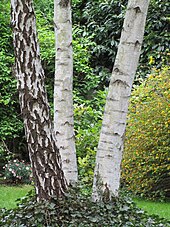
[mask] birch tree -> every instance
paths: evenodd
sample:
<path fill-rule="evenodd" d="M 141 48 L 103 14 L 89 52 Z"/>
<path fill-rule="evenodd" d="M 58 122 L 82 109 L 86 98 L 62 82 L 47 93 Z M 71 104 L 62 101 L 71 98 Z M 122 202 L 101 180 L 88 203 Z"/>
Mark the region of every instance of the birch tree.
<path fill-rule="evenodd" d="M 50 118 L 50 113 L 44 82 L 44 77 L 45 77 L 40 58 L 40 54 L 39 45 L 37 39 L 36 23 L 32 0 L 11 0 L 11 23 L 13 27 L 13 35 L 15 54 L 16 75 L 18 83 L 19 99 L 21 110 L 23 117 L 29 153 L 35 184 L 36 192 L 38 200 L 46 199 L 47 201 L 52 196 L 60 196 L 64 195 L 67 185 L 61 166 L 61 160 L 57 146 L 55 136 L 52 127 L 52 122 Z"/>
<path fill-rule="evenodd" d="M 76 157 L 75 140 L 74 131 L 73 108 L 73 96 L 72 92 L 73 82 L 73 61 L 72 38 L 72 29 L 71 6 L 71 0 L 54 0 L 54 16 L 55 32 L 56 48 L 55 71 L 54 94 L 54 130 L 56 135 L 57 141 L 57 145 L 59 149 L 62 161 L 62 167 L 66 178 L 68 183 L 73 183 L 77 182 L 77 164 Z"/>
<path fill-rule="evenodd" d="M 96 158 L 96 163 L 94 176 L 93 189 L 93 198 L 95 201 L 101 199 L 99 188 L 109 199 L 111 192 L 117 197 L 120 183 L 120 172 L 124 140 L 125 136 L 126 120 L 128 109 L 128 101 L 131 94 L 131 90 L 135 74 L 137 67 L 144 34 L 144 30 L 147 13 L 149 2 L 149 0 L 129 0 L 125 17 L 119 45 L 117 54 L 113 69 L 106 102 L 102 125 Z"/>

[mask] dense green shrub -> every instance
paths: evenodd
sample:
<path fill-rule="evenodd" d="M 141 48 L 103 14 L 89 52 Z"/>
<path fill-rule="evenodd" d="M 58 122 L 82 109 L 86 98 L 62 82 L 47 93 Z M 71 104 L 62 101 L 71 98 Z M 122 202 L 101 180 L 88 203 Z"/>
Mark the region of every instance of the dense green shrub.
<path fill-rule="evenodd" d="M 4 178 L 7 182 L 12 183 L 31 183 L 31 177 L 32 173 L 30 165 L 25 163 L 24 161 L 20 161 L 15 159 L 16 160 L 8 161 L 8 162 L 4 167 Z"/>
<path fill-rule="evenodd" d="M 148 12 L 145 31 L 143 44 L 142 51 L 140 59 L 140 62 L 137 73 L 137 78 L 146 78 L 149 73 L 151 72 L 151 68 L 150 65 L 154 65 L 157 69 L 162 67 L 162 64 L 167 65 L 169 62 L 169 56 L 166 54 L 170 52 L 169 35 L 169 25 L 170 21 L 169 14 L 169 1 L 167 0 L 151 0 L 149 7 Z"/>
<path fill-rule="evenodd" d="M 0 71 L 2 75 L 0 79 L 0 140 L 3 140 L 7 146 L 8 150 L 16 154 L 17 158 L 28 160 L 28 155 L 21 116 L 18 99 L 17 87 L 15 78 L 12 74 L 12 68 L 14 60 L 12 45 L 12 33 L 10 27 L 10 6 L 9 1 L 3 0 L 3 4 L 0 4 L 0 31 L 1 35 L 0 40 L 0 56 L 1 60 L 0 65 Z M 85 31 L 83 27 L 76 25 L 73 31 L 74 65 L 74 95 L 80 98 L 82 103 L 84 97 L 91 98 L 97 87 L 100 82 L 100 78 L 94 79 L 93 69 L 90 66 L 90 53 L 89 49 L 95 44 L 91 41 L 91 37 L 84 37 L 83 34 Z M 53 89 L 55 65 L 55 42 L 53 29 L 54 25 L 52 20 L 53 16 L 53 1 L 43 1 L 36 0 L 35 4 L 37 20 L 37 24 L 39 37 L 41 52 L 42 63 L 45 70 L 46 78 L 46 85 L 51 108 L 53 110 Z M 3 156 L 7 153 L 3 150 Z"/>
<path fill-rule="evenodd" d="M 82 100 L 78 97 L 76 95 L 75 100 L 74 110 L 75 116 L 75 124 L 76 142 L 76 146 L 78 159 L 79 169 L 79 175 L 81 180 L 83 184 L 86 184 L 86 186 L 91 186 L 93 178 L 93 172 L 95 164 L 95 159 L 96 151 L 98 143 L 100 130 L 102 121 L 103 111 L 106 97 L 107 89 L 104 91 L 97 91 L 92 100 Z"/>
<path fill-rule="evenodd" d="M 163 69 L 164 70 L 159 72 L 154 71 L 144 82 L 133 91 L 129 111 L 125 145 L 124 158 L 122 165 L 122 182 L 126 183 L 128 189 L 138 194 L 150 197 L 160 197 L 161 193 L 170 198 L 170 136 L 170 102 L 169 104 L 170 96 L 169 72 L 168 67 Z"/>
<path fill-rule="evenodd" d="M 95 158 L 97 143 L 98 145 L 99 134 L 101 123 L 100 116 L 101 112 L 94 110 L 91 106 L 87 105 L 83 104 L 85 105 L 79 105 L 75 106 L 75 121 L 76 143 L 76 147 L 78 159 L 79 173 L 80 178 L 83 183 L 91 186 L 93 178 L 93 172 L 95 164 Z"/>
<path fill-rule="evenodd" d="M 94 36 L 94 40 L 96 44 L 97 44 L 95 48 L 93 48 L 93 63 L 92 61 L 93 66 L 103 66 L 112 70 L 113 64 L 115 58 L 122 28 L 124 15 L 124 11 L 125 7 L 121 4 L 124 2 L 117 0 L 98 1 L 94 1 L 88 0 L 85 7 L 83 10 L 83 22 L 87 27 L 88 34 Z"/>
<path fill-rule="evenodd" d="M 1 149 L 0 154 L 1 158 L 3 156 L 1 164 L 4 166 L 7 153 L 6 150 L 9 150 L 18 154 L 19 151 L 25 150 L 25 146 L 23 149 L 22 141 L 25 143 L 25 138 L 21 139 L 21 135 L 23 135 L 23 126 L 20 114 L 20 110 L 18 102 L 18 96 L 16 88 L 16 81 L 14 75 L 12 75 L 12 68 L 14 61 L 12 43 L 12 36 L 10 24 L 10 5 L 9 1 L 2 0 L 0 6 L 0 60 L 1 58 L 0 65 L 0 122 L 0 138 L 1 144 L 0 142 Z M 3 144 L 7 145 L 7 149 L 5 148 L 3 152 L 3 148 L 4 148 Z M 0 169 L 1 172 L 1 166 Z M 25 155 L 24 156 L 25 159 Z"/>
<path fill-rule="evenodd" d="M 77 24 L 79 20 L 82 25 L 85 25 L 87 28 L 87 36 L 93 35 L 93 39 L 96 45 L 92 50 L 92 65 L 95 69 L 96 66 L 96 72 L 100 72 L 105 68 L 112 70 L 112 69 L 116 54 L 121 32 L 126 8 L 127 0 L 117 0 L 95 1 L 89 0 L 87 1 L 79 2 L 74 6 L 75 10 L 79 12 L 79 14 L 73 13 L 73 18 L 75 18 Z M 166 51 L 168 51 L 170 47 L 169 44 L 169 35 L 168 31 L 169 23 L 168 9 L 169 5 L 169 0 L 152 0 L 149 7 L 146 25 L 141 57 L 137 75 L 138 78 L 145 77 L 150 71 L 150 66 L 148 63 L 151 56 L 154 58 L 155 65 L 160 68 L 162 60 L 163 58 L 166 64 L 168 59 L 164 56 Z M 106 77 L 103 83 L 107 85 L 108 78 Z"/>
<path fill-rule="evenodd" d="M 149 216 L 143 211 L 136 207 L 136 206 L 128 196 L 121 195 L 117 198 L 113 197 L 111 202 L 104 202 L 96 203 L 92 202 L 90 197 L 85 196 L 80 193 L 79 189 L 70 191 L 65 198 L 57 199 L 54 198 L 51 202 L 41 202 L 37 203 L 34 197 L 28 200 L 26 197 L 19 205 L 17 209 L 12 210 L 8 210 L 2 209 L 0 212 L 0 226 L 9 227 L 15 227 L 19 226 L 28 227 L 32 226 L 47 227 L 58 227 L 62 226 L 66 227 L 68 226 L 73 227 L 77 226 L 82 227 L 88 226 L 97 227 L 107 226 L 118 227 L 144 227 L 148 226 L 157 227 L 168 227 L 170 223 L 164 219 L 161 219 L 156 216 Z"/>

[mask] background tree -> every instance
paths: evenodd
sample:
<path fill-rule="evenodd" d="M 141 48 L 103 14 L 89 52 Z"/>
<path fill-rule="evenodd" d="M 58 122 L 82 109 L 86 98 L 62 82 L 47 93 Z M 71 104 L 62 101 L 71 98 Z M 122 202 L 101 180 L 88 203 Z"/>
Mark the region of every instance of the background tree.
<path fill-rule="evenodd" d="M 149 4 L 149 0 L 141 0 L 139 1 L 129 0 L 127 8 L 119 45 L 110 83 L 105 108 L 99 142 L 97 151 L 96 160 L 96 164 L 94 176 L 93 191 L 93 200 L 99 200 L 100 196 L 99 191 L 100 183 L 102 183 L 102 191 L 110 192 L 117 196 L 120 183 L 120 168 L 122 157 L 123 148 L 125 135 L 126 121 L 126 117 L 128 109 L 128 102 L 131 92 L 132 85 L 137 67 L 141 49 L 143 38 L 147 12 Z"/>
<path fill-rule="evenodd" d="M 11 0 L 11 7 L 12 11 L 11 16 L 11 23 L 13 27 L 13 35 L 15 55 L 15 69 L 18 85 L 20 107 L 24 122 L 25 131 L 28 145 L 29 153 L 35 184 L 36 192 L 38 200 L 49 199 L 53 196 L 59 196 L 63 195 L 67 187 L 63 172 L 61 168 L 61 160 L 57 146 L 55 136 L 52 127 L 52 123 L 50 117 L 50 113 L 44 82 L 44 72 L 41 63 L 39 45 L 37 39 L 36 24 L 34 11 L 32 3 L 32 0 L 25 0 L 24 2 L 20 0 Z"/>
<path fill-rule="evenodd" d="M 54 93 L 54 131 L 56 135 L 57 141 L 57 145 L 59 149 L 62 161 L 62 168 L 64 172 L 66 178 L 69 183 L 77 182 L 78 175 L 77 172 L 77 165 L 75 143 L 74 127 L 73 110 L 73 61 L 72 38 L 72 29 L 71 6 L 71 1 L 65 0 L 55 0 L 54 3 L 54 17 L 55 31 L 56 49 L 55 70 Z"/>

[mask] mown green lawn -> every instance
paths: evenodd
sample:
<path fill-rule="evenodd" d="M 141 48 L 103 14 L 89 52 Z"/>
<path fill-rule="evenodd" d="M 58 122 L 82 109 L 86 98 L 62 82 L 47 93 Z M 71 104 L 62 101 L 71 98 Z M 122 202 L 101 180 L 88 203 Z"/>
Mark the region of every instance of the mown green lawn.
<path fill-rule="evenodd" d="M 24 197 L 32 188 L 33 190 L 33 186 L 29 185 L 24 185 L 12 186 L 8 186 L 0 185 L 0 208 L 5 208 L 10 209 L 16 207 L 16 199 L 17 199 Z"/>
<path fill-rule="evenodd" d="M 170 220 L 170 202 L 164 202 L 150 201 L 137 198 L 134 199 L 134 200 L 138 207 L 148 212 L 148 214 L 153 214 L 157 215 L 162 218 L 164 218 Z"/>
<path fill-rule="evenodd" d="M 17 207 L 16 206 L 16 199 L 17 199 L 24 197 L 32 188 L 33 190 L 33 186 L 29 185 L 10 186 L 0 185 L 0 208 L 4 208 L 4 207 L 8 209 Z M 170 220 L 170 202 L 157 202 L 144 200 L 136 198 L 134 200 L 138 207 L 146 211 L 150 214 L 154 214 L 158 215 L 163 218 Z"/>

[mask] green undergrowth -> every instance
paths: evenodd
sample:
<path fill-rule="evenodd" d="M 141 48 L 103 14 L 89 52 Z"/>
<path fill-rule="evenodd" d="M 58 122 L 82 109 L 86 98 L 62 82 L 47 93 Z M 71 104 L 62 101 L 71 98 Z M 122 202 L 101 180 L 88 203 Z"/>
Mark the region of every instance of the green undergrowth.
<path fill-rule="evenodd" d="M 112 226 L 116 227 L 120 226 L 125 227 L 133 226 L 136 227 L 140 226 L 147 227 L 154 226 L 159 227 L 166 227 L 170 226 L 170 222 L 164 219 L 160 219 L 159 217 L 154 215 L 150 216 L 145 212 L 138 208 L 129 196 L 120 193 L 119 198 L 113 197 L 111 201 L 106 203 L 104 202 L 96 203 L 92 202 L 90 197 L 81 194 L 79 188 L 78 188 L 70 190 L 70 191 L 65 198 L 57 199 L 53 198 L 50 202 L 45 202 L 45 201 L 37 203 L 35 197 L 30 195 L 20 200 L 16 208 L 12 210 L 0 209 L 0 226 L 12 227 L 19 226 L 25 227 L 34 226 L 42 227 L 49 226 L 47 227 L 60 226 L 83 226 L 92 226 L 96 227 L 105 226 Z"/>

